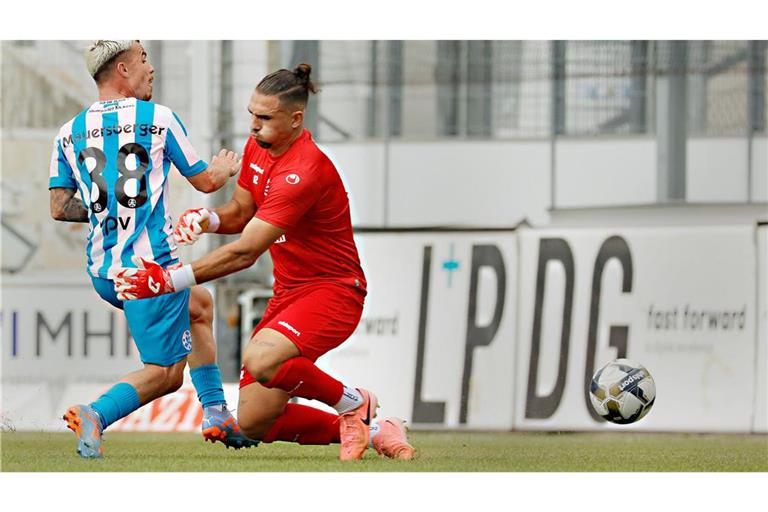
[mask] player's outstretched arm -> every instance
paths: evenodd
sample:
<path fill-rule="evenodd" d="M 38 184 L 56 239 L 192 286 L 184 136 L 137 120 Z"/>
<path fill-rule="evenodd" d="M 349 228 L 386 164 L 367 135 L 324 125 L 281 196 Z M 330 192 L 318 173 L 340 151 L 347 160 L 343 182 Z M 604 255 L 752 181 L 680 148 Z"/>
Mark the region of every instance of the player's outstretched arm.
<path fill-rule="evenodd" d="M 190 245 L 196 242 L 202 234 L 215 232 L 223 234 L 233 234 L 242 232 L 248 222 L 254 215 L 256 207 L 249 191 L 238 185 L 235 189 L 232 199 L 224 205 L 215 209 L 199 208 L 186 210 L 180 217 L 174 229 L 174 236 L 177 243 L 184 245 Z"/>
<path fill-rule="evenodd" d="M 52 218 L 58 221 L 75 222 L 88 222 L 89 218 L 88 210 L 84 208 L 81 200 L 75 196 L 78 190 L 69 188 L 50 188 L 50 210 Z"/>
<path fill-rule="evenodd" d="M 252 218 L 246 226 L 240 238 L 236 241 L 223 246 L 197 260 L 193 264 L 170 270 L 163 269 L 156 262 L 144 260 L 135 256 L 133 260 L 137 268 L 120 270 L 114 280 L 114 287 L 120 300 L 144 299 L 167 293 L 171 293 L 233 273 L 253 265 L 261 254 L 267 250 L 272 243 L 285 233 L 284 230 L 257 218 Z"/>
<path fill-rule="evenodd" d="M 190 266 L 194 276 L 195 284 L 201 284 L 239 271 L 252 266 L 261 255 L 270 247 L 273 242 L 285 234 L 285 230 L 254 217 L 248 223 L 243 230 L 241 237 L 234 242 L 224 245 L 193 262 Z"/>
<path fill-rule="evenodd" d="M 222 149 L 218 155 L 213 156 L 211 161 L 206 170 L 193 176 L 187 177 L 188 181 L 198 190 L 205 193 L 210 193 L 218 190 L 224 186 L 230 178 L 238 173 L 241 167 L 241 163 L 237 154 L 226 149 Z"/>

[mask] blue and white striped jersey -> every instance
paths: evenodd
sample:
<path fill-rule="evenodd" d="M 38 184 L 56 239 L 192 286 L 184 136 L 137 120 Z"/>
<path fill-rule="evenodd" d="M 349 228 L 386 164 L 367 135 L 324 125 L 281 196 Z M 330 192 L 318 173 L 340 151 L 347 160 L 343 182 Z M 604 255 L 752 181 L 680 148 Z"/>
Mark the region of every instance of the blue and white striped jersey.
<path fill-rule="evenodd" d="M 207 169 L 207 163 L 201 160 L 188 140 L 185 128 L 174 112 L 166 106 L 131 98 L 94 103 L 61 128 L 54 144 L 50 169 L 49 188 L 78 188 L 84 207 L 89 210 L 90 224 L 86 250 L 88 272 L 91 276 L 111 279 L 120 268 L 134 267 L 131 258 L 135 254 L 165 266 L 177 262 L 177 249 L 172 234 L 172 221 L 168 207 L 168 175 L 172 164 L 187 178 Z"/>

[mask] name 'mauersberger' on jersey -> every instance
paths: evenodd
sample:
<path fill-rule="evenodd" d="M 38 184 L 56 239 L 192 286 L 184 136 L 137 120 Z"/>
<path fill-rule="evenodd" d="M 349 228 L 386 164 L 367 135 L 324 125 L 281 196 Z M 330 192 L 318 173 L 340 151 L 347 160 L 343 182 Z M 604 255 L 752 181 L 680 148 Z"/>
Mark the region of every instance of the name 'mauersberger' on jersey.
<path fill-rule="evenodd" d="M 309 131 L 305 129 L 287 152 L 274 158 L 250 137 L 244 149 L 238 185 L 250 193 L 257 207 L 255 217 L 285 230 L 286 234 L 269 246 L 274 266 L 275 296 L 310 284 L 333 283 L 354 287 L 365 295 L 367 285 L 353 237 L 348 196 L 337 170 L 331 161 L 314 142 Z"/>
<path fill-rule="evenodd" d="M 186 130 L 174 112 L 166 106 L 131 98 L 95 103 L 61 127 L 55 142 L 51 158 L 49 188 L 70 188 L 78 190 L 84 206 L 89 212 L 90 226 L 86 250 L 88 272 L 92 277 L 111 278 L 122 267 L 135 267 L 130 258 L 135 255 L 154 260 L 164 267 L 177 261 L 177 249 L 172 234 L 172 221 L 168 206 L 168 175 L 172 164 L 187 178 L 207 169 L 207 163 L 199 158 L 188 139 Z"/>

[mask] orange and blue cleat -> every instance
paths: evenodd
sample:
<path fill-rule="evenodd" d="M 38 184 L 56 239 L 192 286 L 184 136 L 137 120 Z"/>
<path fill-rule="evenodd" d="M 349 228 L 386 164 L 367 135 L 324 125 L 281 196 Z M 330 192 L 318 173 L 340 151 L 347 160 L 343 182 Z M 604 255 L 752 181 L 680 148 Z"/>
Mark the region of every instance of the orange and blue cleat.
<path fill-rule="evenodd" d="M 228 409 L 224 406 L 219 410 L 213 407 L 206 407 L 204 410 L 204 417 L 202 423 L 202 433 L 205 440 L 214 443 L 218 441 L 222 442 L 227 448 L 231 447 L 237 449 L 257 446 L 260 442 L 247 437 L 241 430 L 237 422 Z"/>
<path fill-rule="evenodd" d="M 69 408 L 63 416 L 63 418 L 67 423 L 67 427 L 77 435 L 78 441 L 77 451 L 82 458 L 100 458 L 103 456 L 102 435 L 102 430 L 100 421 L 97 413 L 90 407 L 86 405 L 77 405 Z"/>

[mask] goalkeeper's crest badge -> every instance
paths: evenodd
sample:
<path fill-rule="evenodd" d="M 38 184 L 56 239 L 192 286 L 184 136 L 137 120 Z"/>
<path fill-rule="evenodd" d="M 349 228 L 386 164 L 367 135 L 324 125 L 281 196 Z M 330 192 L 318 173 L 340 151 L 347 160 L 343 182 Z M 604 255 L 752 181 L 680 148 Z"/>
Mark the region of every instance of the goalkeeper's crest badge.
<path fill-rule="evenodd" d="M 182 336 L 182 343 L 185 349 L 190 350 L 191 350 L 192 345 L 191 340 L 191 334 L 190 330 L 185 330 Z"/>

